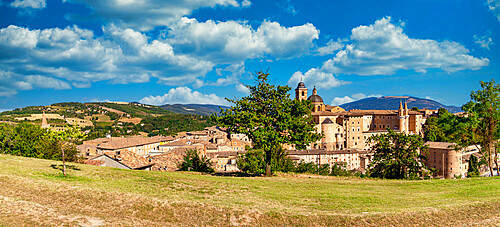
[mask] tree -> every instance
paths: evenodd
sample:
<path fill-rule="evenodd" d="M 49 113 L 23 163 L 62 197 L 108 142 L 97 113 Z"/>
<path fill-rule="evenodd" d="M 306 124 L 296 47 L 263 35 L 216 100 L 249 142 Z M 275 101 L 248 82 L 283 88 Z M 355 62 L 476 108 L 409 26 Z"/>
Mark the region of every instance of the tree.
<path fill-rule="evenodd" d="M 256 73 L 258 84 L 254 86 L 246 85 L 250 92 L 249 96 L 238 99 L 225 99 L 235 104 L 234 106 L 225 110 L 221 109 L 221 116 L 212 115 L 213 119 L 223 127 L 227 127 L 229 133 L 242 133 L 248 136 L 254 142 L 254 148 L 263 150 L 265 153 L 266 168 L 265 173 L 266 177 L 271 175 L 271 163 L 280 157 L 284 157 L 285 152 L 282 148 L 282 144 L 293 144 L 299 149 L 305 149 L 306 145 L 320 139 L 321 135 L 314 132 L 314 125 L 311 114 L 312 104 L 308 101 L 291 100 L 288 92 L 292 89 L 287 86 L 276 86 L 268 83 L 268 73 L 260 72 Z"/>
<path fill-rule="evenodd" d="M 193 171 L 211 173 L 215 172 L 216 171 L 212 168 L 210 160 L 205 156 L 199 156 L 198 152 L 195 150 L 187 150 L 185 155 L 184 156 L 183 161 L 179 166 L 181 171 Z"/>
<path fill-rule="evenodd" d="M 406 135 L 402 133 L 397 133 L 388 128 L 388 133 L 384 134 L 374 135 L 367 140 L 370 142 L 376 142 L 372 149 L 375 151 L 372 162 L 369 166 L 368 172 L 369 171 L 371 177 L 394 179 L 402 179 L 422 176 L 423 166 L 420 161 L 426 158 L 419 153 L 427 152 L 427 146 L 425 146 L 422 138 L 417 135 Z"/>
<path fill-rule="evenodd" d="M 449 112 L 444 108 L 440 108 L 439 113 L 437 117 L 429 117 L 426 121 L 424 128 L 424 141 L 449 142 L 459 142 L 458 140 L 463 139 L 463 130 L 469 120 L 465 117 L 460 117 L 453 114 Z"/>
<path fill-rule="evenodd" d="M 237 159 L 236 163 L 238 167 L 240 170 L 246 173 L 259 174 L 264 174 L 265 172 L 265 154 L 262 150 L 256 149 L 245 149 L 248 151 L 244 154 L 240 154 Z"/>
<path fill-rule="evenodd" d="M 478 161 L 478 158 L 474 155 L 470 155 L 469 164 L 467 175 L 469 177 L 474 177 L 479 176 L 480 172 L 479 169 L 480 165 Z"/>
<path fill-rule="evenodd" d="M 494 162 L 497 169 L 497 174 L 500 175 L 500 171 L 498 167 L 498 149 L 495 149 L 495 145 L 500 138 L 499 126 L 500 120 L 500 87 L 493 79 L 489 82 L 479 81 L 483 90 L 476 91 L 472 91 L 470 97 L 472 99 L 461 108 L 467 113 L 469 121 L 468 125 L 469 131 L 465 131 L 468 133 L 468 143 L 474 144 L 478 142 L 482 147 L 478 147 L 487 160 L 487 164 L 489 168 L 491 176 L 493 176 L 493 170 L 492 166 Z"/>
<path fill-rule="evenodd" d="M 59 144 L 61 150 L 63 165 L 63 173 L 65 177 L 66 175 L 65 151 L 71 149 L 71 146 L 75 146 L 73 145 L 78 141 L 82 140 L 87 136 L 83 133 L 82 133 L 78 126 L 66 126 L 65 130 L 57 131 L 50 131 L 50 133 L 55 142 Z"/>

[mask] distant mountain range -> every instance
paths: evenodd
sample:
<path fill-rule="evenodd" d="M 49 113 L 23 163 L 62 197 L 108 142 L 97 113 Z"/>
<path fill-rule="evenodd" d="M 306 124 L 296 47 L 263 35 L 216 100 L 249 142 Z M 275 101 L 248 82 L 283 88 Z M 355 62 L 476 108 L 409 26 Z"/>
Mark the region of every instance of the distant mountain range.
<path fill-rule="evenodd" d="M 230 108 L 226 106 L 222 106 L 207 104 L 167 104 L 160 106 L 160 107 L 175 113 L 186 114 L 187 114 L 210 115 L 214 113 L 220 113 L 220 111 L 219 107 L 220 107 L 224 109 Z"/>
<path fill-rule="evenodd" d="M 446 106 L 436 101 L 428 99 L 424 99 L 415 97 L 407 96 L 384 96 L 379 98 L 373 97 L 367 98 L 352 102 L 340 105 L 340 106 L 346 110 L 356 109 L 365 110 L 377 110 L 381 109 L 392 110 L 397 110 L 399 107 L 399 103 L 402 102 L 404 103 L 406 101 L 409 109 L 416 107 L 419 109 L 425 109 L 423 108 L 431 109 L 435 109 L 444 108 L 453 113 L 460 112 L 462 111 L 460 107 L 452 106 Z"/>

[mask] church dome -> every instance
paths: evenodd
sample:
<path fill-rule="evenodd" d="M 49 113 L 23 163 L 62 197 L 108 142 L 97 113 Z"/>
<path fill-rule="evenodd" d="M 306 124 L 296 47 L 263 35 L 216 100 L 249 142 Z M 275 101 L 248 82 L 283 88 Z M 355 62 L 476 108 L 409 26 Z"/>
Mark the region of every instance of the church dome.
<path fill-rule="evenodd" d="M 323 103 L 323 99 L 318 95 L 313 95 L 315 94 L 311 95 L 312 96 L 308 97 L 307 101 L 308 100 L 314 103 L 315 102 L 319 102 Z"/>
<path fill-rule="evenodd" d="M 300 82 L 299 83 L 297 87 L 297 89 L 302 88 L 306 88 L 304 83 L 302 81 Z"/>

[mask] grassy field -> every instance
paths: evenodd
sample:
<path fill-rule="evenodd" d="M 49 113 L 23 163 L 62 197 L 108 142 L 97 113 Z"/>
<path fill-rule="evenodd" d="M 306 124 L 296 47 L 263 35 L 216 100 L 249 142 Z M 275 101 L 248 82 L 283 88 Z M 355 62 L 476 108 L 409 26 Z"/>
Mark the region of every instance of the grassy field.
<path fill-rule="evenodd" d="M 390 225 L 500 225 L 500 178 L 484 178 L 453 180 L 436 180 L 414 181 L 324 177 L 307 175 L 283 174 L 276 177 L 233 177 L 206 175 L 197 173 L 133 171 L 74 164 L 65 178 L 57 168 L 61 162 L 0 155 L 0 225 L 82 225 L 86 226 L 109 225 L 155 225 L 299 225 L 303 226 L 346 225 L 367 226 Z"/>

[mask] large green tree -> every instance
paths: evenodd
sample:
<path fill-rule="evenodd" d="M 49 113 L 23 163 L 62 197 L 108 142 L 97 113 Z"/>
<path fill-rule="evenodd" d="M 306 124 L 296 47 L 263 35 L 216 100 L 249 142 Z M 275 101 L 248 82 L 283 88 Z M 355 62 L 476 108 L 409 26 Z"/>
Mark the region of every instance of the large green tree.
<path fill-rule="evenodd" d="M 482 90 L 474 91 L 471 92 L 471 101 L 463 106 L 463 110 L 467 112 L 469 122 L 464 127 L 464 138 L 468 138 L 467 142 L 470 144 L 480 143 L 481 147 L 479 147 L 481 152 L 486 158 L 491 176 L 493 176 L 493 170 L 492 165 L 495 164 L 497 169 L 497 174 L 500 175 L 500 171 L 498 167 L 498 149 L 494 148 L 500 138 L 500 87 L 493 79 L 489 82 L 480 82 Z"/>
<path fill-rule="evenodd" d="M 397 133 L 390 129 L 388 129 L 389 133 L 376 135 L 369 138 L 368 142 L 375 142 L 375 145 L 373 146 L 374 154 L 372 162 L 369 166 L 368 173 L 373 177 L 392 179 L 401 179 L 413 177 L 418 177 L 422 176 L 423 164 L 420 162 L 426 157 L 420 154 L 427 152 L 427 148 L 424 144 L 423 139 L 417 135 L 408 135 L 401 133 Z"/>
<path fill-rule="evenodd" d="M 271 162 L 279 157 L 283 157 L 285 152 L 282 147 L 283 144 L 293 144 L 299 149 L 305 149 L 306 145 L 320 139 L 321 135 L 314 132 L 314 125 L 311 113 L 312 106 L 309 101 L 302 101 L 291 99 L 288 93 L 291 89 L 289 86 L 279 86 L 273 85 L 268 82 L 269 73 L 257 72 L 258 84 L 254 86 L 246 85 L 250 92 L 249 96 L 238 99 L 225 99 L 235 104 L 234 106 L 226 110 L 221 110 L 221 116 L 213 115 L 213 118 L 218 122 L 220 126 L 227 127 L 229 133 L 242 133 L 248 136 L 253 142 L 254 148 L 263 150 L 265 154 L 266 169 L 265 173 L 266 177 L 271 175 Z"/>

